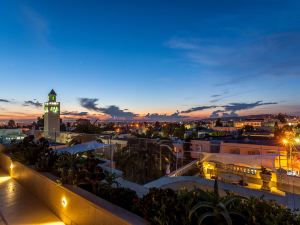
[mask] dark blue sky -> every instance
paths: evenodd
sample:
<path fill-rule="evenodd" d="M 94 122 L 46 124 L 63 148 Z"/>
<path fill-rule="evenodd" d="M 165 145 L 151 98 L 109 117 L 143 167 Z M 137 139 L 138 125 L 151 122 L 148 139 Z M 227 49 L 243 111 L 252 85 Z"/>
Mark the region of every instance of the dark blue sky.
<path fill-rule="evenodd" d="M 135 114 L 142 116 L 148 113 L 170 114 L 175 113 L 172 117 L 189 116 L 206 117 L 212 114 L 226 115 L 281 112 L 300 113 L 299 99 L 300 63 L 300 1 L 253 0 L 165 1 L 146 0 L 132 1 L 99 1 L 54 0 L 16 1 L 1 1 L 0 14 L 0 75 L 2 82 L 0 93 L 0 102 L 0 120 L 13 115 L 20 118 L 42 114 L 42 108 L 37 104 L 24 104 L 24 101 L 44 102 L 50 89 L 55 88 L 63 105 L 62 110 L 75 114 L 79 112 L 88 112 L 91 116 L 102 115 L 131 117 Z M 160 117 L 155 114 L 148 117 Z M 231 106 L 238 106 L 233 111 Z"/>

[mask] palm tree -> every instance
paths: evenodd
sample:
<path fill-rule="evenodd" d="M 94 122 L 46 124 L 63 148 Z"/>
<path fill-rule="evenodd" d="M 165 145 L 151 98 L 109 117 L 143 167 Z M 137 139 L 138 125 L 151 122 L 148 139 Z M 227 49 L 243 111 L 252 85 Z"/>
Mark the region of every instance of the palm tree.
<path fill-rule="evenodd" d="M 213 192 L 208 191 L 204 191 L 200 189 L 198 191 L 200 192 L 203 199 L 194 206 L 192 208 L 189 213 L 189 218 L 191 221 L 194 215 L 198 220 L 198 224 L 200 225 L 204 224 L 205 221 L 209 220 L 208 224 L 221 224 L 232 225 L 233 223 L 232 217 L 234 217 L 244 222 L 238 224 L 243 224 L 246 220 L 243 215 L 236 211 L 230 210 L 229 206 L 235 202 L 235 201 L 239 201 L 244 198 L 239 196 L 227 195 L 224 197 L 220 197 L 218 190 L 218 183 L 216 178 Z"/>
<path fill-rule="evenodd" d="M 123 171 L 126 178 L 132 181 L 143 184 L 160 177 L 165 174 L 159 169 L 160 159 L 161 158 L 165 165 L 170 161 L 171 164 L 175 162 L 175 158 L 174 154 L 167 149 L 166 151 L 161 149 L 159 144 L 151 142 L 146 144 L 145 140 L 140 141 L 140 139 L 138 143 L 130 143 L 129 146 L 123 149 L 115 154 L 115 160 L 118 168 L 119 168 Z"/>
<path fill-rule="evenodd" d="M 80 169 L 83 165 L 83 160 L 81 156 L 81 155 L 78 154 L 64 153 L 63 154 L 59 156 L 55 166 L 56 166 L 58 172 L 61 178 L 62 183 L 75 184 L 76 184 L 78 175 L 79 175 Z"/>

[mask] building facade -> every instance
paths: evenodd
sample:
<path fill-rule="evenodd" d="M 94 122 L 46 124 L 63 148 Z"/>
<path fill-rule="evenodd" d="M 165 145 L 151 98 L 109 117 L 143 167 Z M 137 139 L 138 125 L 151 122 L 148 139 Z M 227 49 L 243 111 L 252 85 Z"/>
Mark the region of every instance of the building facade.
<path fill-rule="evenodd" d="M 195 140 L 191 140 L 191 146 L 190 144 L 191 152 L 191 156 L 194 158 L 198 158 L 200 152 L 215 153 L 233 154 L 244 155 L 258 155 L 275 154 L 286 155 L 286 150 L 284 146 L 275 145 L 259 144 L 236 143 L 220 141 Z"/>
<path fill-rule="evenodd" d="M 45 137 L 52 139 L 55 139 L 57 134 L 60 132 L 60 102 L 58 102 L 56 101 L 56 97 L 57 95 L 53 89 L 52 89 L 50 93 L 48 95 L 49 99 L 47 100 L 49 101 L 44 104 L 45 115 L 44 113 L 44 131 Z"/>
<path fill-rule="evenodd" d="M 7 144 L 9 144 L 13 141 L 19 141 L 23 140 L 26 136 L 22 131 L 22 129 L 16 128 L 14 129 L 0 129 L 0 143 Z"/>
<path fill-rule="evenodd" d="M 234 127 L 237 129 L 241 129 L 245 126 L 253 126 L 254 128 L 258 128 L 262 127 L 263 123 L 263 120 L 246 120 L 244 121 L 235 121 L 234 123 Z"/>

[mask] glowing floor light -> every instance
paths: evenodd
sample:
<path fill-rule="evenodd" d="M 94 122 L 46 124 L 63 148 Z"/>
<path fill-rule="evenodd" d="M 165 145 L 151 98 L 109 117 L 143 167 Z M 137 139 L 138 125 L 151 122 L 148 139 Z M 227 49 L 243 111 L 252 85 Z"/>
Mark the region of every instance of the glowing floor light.
<path fill-rule="evenodd" d="M 62 206 L 65 207 L 66 207 L 68 203 L 66 198 L 64 196 L 61 201 Z"/>

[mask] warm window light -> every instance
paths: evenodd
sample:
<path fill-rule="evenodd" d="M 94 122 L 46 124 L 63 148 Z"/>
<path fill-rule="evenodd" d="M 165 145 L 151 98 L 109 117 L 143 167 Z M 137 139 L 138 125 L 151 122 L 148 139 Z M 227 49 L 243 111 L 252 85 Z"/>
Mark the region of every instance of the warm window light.
<path fill-rule="evenodd" d="M 63 206 L 64 207 L 68 206 L 67 205 L 67 200 L 64 196 L 61 201 L 61 203 Z"/>

